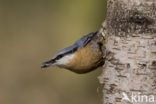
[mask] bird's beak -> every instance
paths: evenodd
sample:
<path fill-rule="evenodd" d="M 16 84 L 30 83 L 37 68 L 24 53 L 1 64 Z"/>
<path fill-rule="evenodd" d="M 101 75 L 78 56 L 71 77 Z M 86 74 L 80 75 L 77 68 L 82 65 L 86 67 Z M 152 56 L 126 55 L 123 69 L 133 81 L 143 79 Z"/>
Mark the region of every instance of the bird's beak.
<path fill-rule="evenodd" d="M 41 68 L 46 68 L 52 66 L 56 65 L 55 64 L 55 62 L 52 58 L 52 60 L 45 62 L 41 65 Z"/>

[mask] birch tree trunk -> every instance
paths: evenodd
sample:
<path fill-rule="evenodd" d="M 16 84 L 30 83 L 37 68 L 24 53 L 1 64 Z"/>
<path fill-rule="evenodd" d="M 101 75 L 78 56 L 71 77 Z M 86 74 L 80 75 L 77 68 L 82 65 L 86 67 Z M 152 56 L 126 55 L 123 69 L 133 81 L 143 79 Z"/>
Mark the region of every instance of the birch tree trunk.
<path fill-rule="evenodd" d="M 103 71 L 99 78 L 100 83 L 104 85 L 103 90 L 103 104 L 156 104 L 156 1 L 154 0 L 107 0 L 107 15 L 106 19 L 103 24 L 103 29 L 102 27 L 101 32 L 106 39 L 106 47 L 105 45 L 106 53 L 106 59 L 105 64 L 103 67 Z"/>

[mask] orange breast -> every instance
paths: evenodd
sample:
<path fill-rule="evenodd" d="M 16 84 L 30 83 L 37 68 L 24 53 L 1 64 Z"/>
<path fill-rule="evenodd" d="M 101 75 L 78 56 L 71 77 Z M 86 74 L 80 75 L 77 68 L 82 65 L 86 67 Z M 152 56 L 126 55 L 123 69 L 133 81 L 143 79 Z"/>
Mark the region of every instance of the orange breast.
<path fill-rule="evenodd" d="M 76 52 L 73 60 L 68 64 L 68 68 L 70 69 L 71 67 L 72 71 L 74 68 L 74 71 L 84 71 L 84 72 L 91 69 L 91 68 L 95 67 L 95 64 L 99 65 L 97 64 L 99 64 L 98 62 L 100 59 L 102 55 L 101 52 L 99 54 L 97 49 L 97 51 L 95 51 L 95 52 L 90 49 L 89 45 L 85 46 L 87 47 L 81 49 Z"/>

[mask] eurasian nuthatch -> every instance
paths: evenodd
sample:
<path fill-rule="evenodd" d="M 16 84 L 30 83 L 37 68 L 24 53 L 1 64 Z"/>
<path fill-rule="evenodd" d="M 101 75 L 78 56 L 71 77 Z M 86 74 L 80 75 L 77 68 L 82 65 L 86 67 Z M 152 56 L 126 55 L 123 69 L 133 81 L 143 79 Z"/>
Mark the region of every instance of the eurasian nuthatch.
<path fill-rule="evenodd" d="M 56 55 L 49 61 L 43 63 L 41 67 L 41 68 L 45 68 L 51 66 L 57 66 L 59 67 L 68 69 L 72 71 L 80 74 L 89 72 L 104 64 L 104 60 L 102 54 L 102 47 L 103 43 L 99 41 L 98 37 L 97 32 L 93 32 L 83 37 L 74 44 L 73 45 L 62 50 L 56 53 Z"/>

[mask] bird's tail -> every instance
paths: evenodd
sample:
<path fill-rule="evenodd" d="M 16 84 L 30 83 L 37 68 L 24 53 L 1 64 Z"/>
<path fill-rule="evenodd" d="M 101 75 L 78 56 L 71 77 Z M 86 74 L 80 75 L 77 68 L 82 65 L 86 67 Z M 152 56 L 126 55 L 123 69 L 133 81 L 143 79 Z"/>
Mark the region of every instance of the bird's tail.
<path fill-rule="evenodd" d="M 45 68 L 50 66 L 54 66 L 55 64 L 55 60 L 52 59 L 52 60 L 42 63 L 41 68 Z"/>

